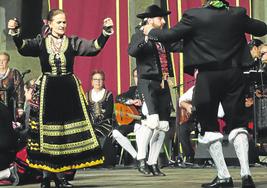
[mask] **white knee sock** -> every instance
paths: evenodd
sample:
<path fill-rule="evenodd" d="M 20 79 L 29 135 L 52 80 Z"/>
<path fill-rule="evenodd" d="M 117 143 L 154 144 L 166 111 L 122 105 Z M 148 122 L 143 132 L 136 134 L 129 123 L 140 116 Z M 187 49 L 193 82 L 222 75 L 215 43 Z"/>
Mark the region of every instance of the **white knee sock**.
<path fill-rule="evenodd" d="M 239 133 L 234 139 L 233 143 L 236 153 L 236 154 L 238 158 L 240 163 L 241 170 L 240 174 L 242 178 L 244 176 L 247 175 L 251 175 L 251 173 L 249 167 L 248 152 L 249 146 L 248 141 L 248 137 L 246 133 Z"/>
<path fill-rule="evenodd" d="M 157 164 L 157 161 L 161 148 L 164 141 L 165 136 L 165 132 L 163 131 L 155 130 L 154 129 L 153 134 L 150 141 L 150 146 L 149 155 L 147 163 L 148 165 L 152 165 Z"/>
<path fill-rule="evenodd" d="M 149 128 L 143 125 L 141 125 L 135 132 L 136 136 L 137 150 L 137 160 L 145 159 L 146 157 L 147 152 L 148 148 L 149 141 L 152 135 L 152 130 Z"/>
<path fill-rule="evenodd" d="M 209 145 L 209 152 L 216 166 L 218 174 L 218 176 L 220 179 L 229 178 L 230 176 L 230 174 L 226 165 L 222 149 L 222 145 L 221 141 L 218 140 Z"/>
<path fill-rule="evenodd" d="M 113 136 L 115 139 L 121 146 L 123 148 L 134 158 L 136 158 L 137 154 L 136 150 L 135 149 L 132 145 L 128 138 L 127 138 L 121 134 L 118 130 L 113 130 Z"/>
<path fill-rule="evenodd" d="M 10 171 L 8 167 L 7 169 L 0 171 L 0 180 L 4 179 L 9 178 L 10 174 Z"/>

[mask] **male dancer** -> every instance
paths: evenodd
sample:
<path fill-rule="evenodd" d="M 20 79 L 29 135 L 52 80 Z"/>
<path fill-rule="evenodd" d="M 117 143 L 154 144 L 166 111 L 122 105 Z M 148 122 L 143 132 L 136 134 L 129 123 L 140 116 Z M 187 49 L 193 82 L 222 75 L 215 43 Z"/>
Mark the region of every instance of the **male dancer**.
<path fill-rule="evenodd" d="M 146 116 L 147 114 L 147 120 L 142 121 L 142 125 L 147 126 L 152 135 L 146 138 L 150 141 L 150 149 L 147 163 L 150 171 L 146 170 L 145 158 L 139 159 L 140 168 L 146 173 L 152 172 L 153 175 L 158 176 L 164 176 L 165 174 L 160 171 L 157 164 L 157 160 L 165 137 L 165 133 L 169 128 L 169 120 L 171 109 L 171 100 L 169 88 L 167 80 L 169 76 L 173 76 L 173 72 L 168 53 L 169 47 L 160 42 L 155 42 L 143 34 L 142 27 L 132 36 L 128 51 L 131 56 L 136 58 L 138 77 L 138 90 L 143 96 L 144 100 L 143 109 L 147 109 Z M 142 25 L 149 25 L 154 28 L 162 29 L 165 23 L 163 16 L 170 14 L 170 12 L 162 9 L 156 5 L 152 5 L 147 8 L 145 12 L 137 15 L 137 17 L 142 19 Z M 177 43 L 177 45 L 173 45 L 172 50 L 180 50 L 180 43 Z"/>
<path fill-rule="evenodd" d="M 199 71 L 197 78 L 193 103 L 196 108 L 197 119 L 200 123 L 201 127 L 201 136 L 199 141 L 207 144 L 209 149 L 210 154 L 214 161 L 218 172 L 217 176 L 211 183 L 203 184 L 202 187 L 233 187 L 233 182 L 225 162 L 222 151 L 222 140 L 223 136 L 219 131 L 219 127 L 217 121 L 217 113 L 219 104 L 221 101 L 224 110 L 226 123 L 229 134 L 229 141 L 233 143 L 241 166 L 242 187 L 255 187 L 249 168 L 248 157 L 248 133 L 246 129 L 247 121 L 244 104 L 245 98 L 245 85 L 242 67 L 249 65 L 252 60 L 246 40 L 245 33 L 249 33 L 258 36 L 264 36 L 267 32 L 267 27 L 265 23 L 251 18 L 246 15 L 246 9 L 239 7 L 230 7 L 226 0 L 210 0 L 205 3 L 203 8 L 199 8 L 187 10 L 179 23 L 169 30 L 162 31 L 154 28 L 148 25 L 144 26 L 144 32 L 148 37 L 156 39 L 160 41 L 171 42 L 184 38 L 184 51 L 185 71 L 192 70 L 197 67 Z"/>

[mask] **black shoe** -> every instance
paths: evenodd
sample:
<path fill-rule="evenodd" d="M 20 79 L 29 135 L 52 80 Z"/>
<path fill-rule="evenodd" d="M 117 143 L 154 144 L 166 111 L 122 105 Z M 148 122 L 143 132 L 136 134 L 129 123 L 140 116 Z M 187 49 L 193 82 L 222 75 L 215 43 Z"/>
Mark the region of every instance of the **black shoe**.
<path fill-rule="evenodd" d="M 160 171 L 157 164 L 153 165 L 148 165 L 149 170 L 152 172 L 153 176 L 167 176 L 162 172 Z"/>
<path fill-rule="evenodd" d="M 209 188 L 230 188 L 234 187 L 232 178 L 219 179 L 218 176 L 210 183 L 201 184 L 203 185 L 200 187 Z"/>
<path fill-rule="evenodd" d="M 13 165 L 9 170 L 10 170 L 10 175 L 8 179 L 8 180 L 13 183 L 11 184 L 15 186 L 19 184 L 19 177 L 17 172 L 17 168 L 15 164 L 14 163 L 14 167 Z"/>
<path fill-rule="evenodd" d="M 62 179 L 55 179 L 56 188 L 71 188 L 74 186 L 72 184 L 68 182 L 65 178 L 60 178 Z"/>
<path fill-rule="evenodd" d="M 138 166 L 138 171 L 143 174 L 147 175 L 151 173 L 150 172 L 144 159 L 140 160 L 137 162 L 139 163 Z"/>
<path fill-rule="evenodd" d="M 243 176 L 242 179 L 242 188 L 255 188 L 256 187 L 253 181 L 251 176 L 249 175 L 245 175 L 247 176 Z"/>
<path fill-rule="evenodd" d="M 41 188 L 50 188 L 50 178 L 46 177 L 47 178 L 43 178 L 41 184 Z"/>
<path fill-rule="evenodd" d="M 186 157 L 186 159 L 184 163 L 186 166 L 187 167 L 193 167 L 194 163 L 194 157 L 190 156 L 188 157 Z"/>

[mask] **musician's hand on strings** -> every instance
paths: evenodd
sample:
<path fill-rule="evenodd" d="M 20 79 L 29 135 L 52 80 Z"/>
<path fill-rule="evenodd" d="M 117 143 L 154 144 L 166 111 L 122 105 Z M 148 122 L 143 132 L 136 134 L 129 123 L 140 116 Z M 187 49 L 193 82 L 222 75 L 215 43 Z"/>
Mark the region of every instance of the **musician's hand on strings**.
<path fill-rule="evenodd" d="M 263 96 L 262 91 L 261 92 L 258 88 L 255 93 L 255 95 L 259 98 Z"/>
<path fill-rule="evenodd" d="M 129 104 L 131 104 L 135 106 L 141 106 L 142 104 L 141 100 L 139 99 L 130 99 L 129 102 Z"/>
<path fill-rule="evenodd" d="M 253 98 L 246 98 L 245 101 L 245 107 L 247 107 L 247 108 L 252 106 L 253 104 Z"/>
<path fill-rule="evenodd" d="M 180 106 L 185 109 L 186 109 L 186 110 L 189 116 L 190 115 L 192 114 L 192 104 L 191 104 L 187 102 L 184 102 L 184 101 L 180 103 Z"/>

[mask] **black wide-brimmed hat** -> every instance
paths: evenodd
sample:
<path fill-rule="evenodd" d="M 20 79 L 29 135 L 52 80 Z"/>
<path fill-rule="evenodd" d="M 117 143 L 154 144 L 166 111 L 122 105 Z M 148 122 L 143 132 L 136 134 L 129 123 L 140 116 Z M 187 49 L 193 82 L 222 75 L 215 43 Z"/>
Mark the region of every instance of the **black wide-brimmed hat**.
<path fill-rule="evenodd" d="M 165 16 L 171 13 L 170 11 L 163 10 L 163 9 L 156 5 L 150 5 L 152 6 L 148 6 L 145 11 L 144 13 L 137 14 L 137 17 L 142 19 L 146 18 L 161 17 Z"/>

